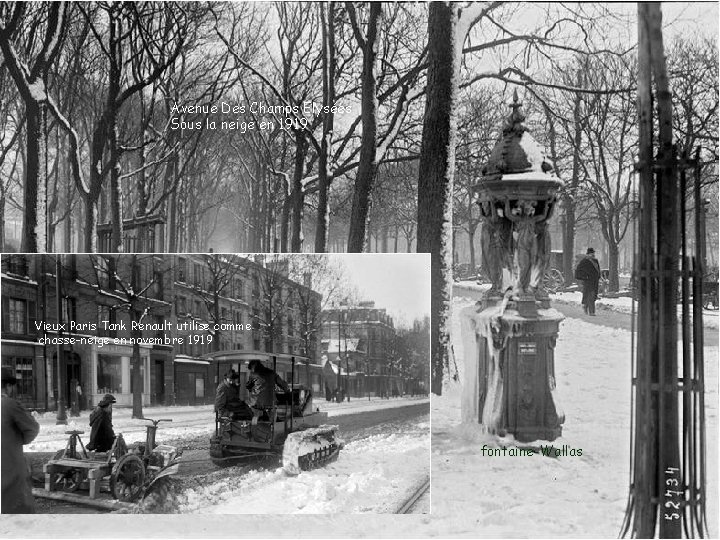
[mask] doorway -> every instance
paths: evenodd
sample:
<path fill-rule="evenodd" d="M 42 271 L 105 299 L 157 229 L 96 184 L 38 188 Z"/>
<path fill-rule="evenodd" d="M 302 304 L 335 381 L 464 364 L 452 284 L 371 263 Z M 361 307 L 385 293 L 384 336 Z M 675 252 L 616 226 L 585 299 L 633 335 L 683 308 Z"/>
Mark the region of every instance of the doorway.
<path fill-rule="evenodd" d="M 164 377 L 165 365 L 164 360 L 155 360 L 155 373 L 154 388 L 153 392 L 156 405 L 157 404 L 164 404 L 165 400 L 165 375 Z"/>

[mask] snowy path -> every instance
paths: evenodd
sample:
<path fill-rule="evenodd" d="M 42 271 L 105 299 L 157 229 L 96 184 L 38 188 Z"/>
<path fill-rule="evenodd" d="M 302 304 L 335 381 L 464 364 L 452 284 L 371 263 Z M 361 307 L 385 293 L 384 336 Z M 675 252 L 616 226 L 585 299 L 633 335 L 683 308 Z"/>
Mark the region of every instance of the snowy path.
<path fill-rule="evenodd" d="M 626 330 L 569 318 L 562 323 L 556 349 L 557 402 L 567 415 L 562 436 L 554 446 L 565 444 L 584 451 L 581 457 L 570 456 L 554 459 L 535 455 L 527 457 L 481 456 L 481 445 L 498 446 L 498 440 L 481 432 L 478 425 L 460 425 L 460 383 L 450 383 L 445 386 L 442 397 L 432 397 L 433 436 L 433 526 L 442 536 L 505 537 L 523 536 L 544 537 L 618 537 L 627 501 L 629 470 L 630 366 L 630 333 Z M 718 380 L 717 347 L 706 347 L 708 450 L 708 520 L 711 536 L 717 537 L 717 426 Z M 455 298 L 453 308 L 452 339 L 462 381 L 463 358 L 457 311 L 474 300 Z"/>

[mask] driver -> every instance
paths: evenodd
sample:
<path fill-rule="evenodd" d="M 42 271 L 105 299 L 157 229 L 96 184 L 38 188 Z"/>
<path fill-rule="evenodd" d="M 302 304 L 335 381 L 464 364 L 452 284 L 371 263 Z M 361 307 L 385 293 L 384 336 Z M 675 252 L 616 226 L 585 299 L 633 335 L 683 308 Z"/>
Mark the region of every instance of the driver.
<path fill-rule="evenodd" d="M 260 416 L 264 409 L 271 408 L 275 405 L 275 385 L 279 386 L 284 392 L 290 392 L 291 390 L 285 381 L 274 371 L 264 366 L 260 360 L 251 360 L 248 364 L 248 370 L 250 373 L 246 386 L 249 392 L 249 397 L 248 401 L 256 416 Z"/>
<path fill-rule="evenodd" d="M 215 409 L 219 417 L 232 417 L 235 408 L 239 400 L 239 375 L 233 368 L 225 374 L 224 379 L 217 388 L 215 402 Z"/>

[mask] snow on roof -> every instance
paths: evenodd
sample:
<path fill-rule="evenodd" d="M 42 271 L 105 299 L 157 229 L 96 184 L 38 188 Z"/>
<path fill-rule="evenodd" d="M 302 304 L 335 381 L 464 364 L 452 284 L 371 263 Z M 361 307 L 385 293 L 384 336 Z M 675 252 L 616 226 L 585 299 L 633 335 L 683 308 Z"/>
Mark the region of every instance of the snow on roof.
<path fill-rule="evenodd" d="M 328 346 L 327 353 L 348 352 L 365 352 L 359 350 L 360 338 L 349 338 L 346 340 L 342 339 L 338 341 L 339 340 L 323 340 L 323 342 L 328 342 Z"/>
<path fill-rule="evenodd" d="M 211 363 L 205 360 L 198 360 L 188 356 L 183 355 L 179 355 L 174 358 L 174 362 L 179 363 L 193 364 L 208 365 Z"/>

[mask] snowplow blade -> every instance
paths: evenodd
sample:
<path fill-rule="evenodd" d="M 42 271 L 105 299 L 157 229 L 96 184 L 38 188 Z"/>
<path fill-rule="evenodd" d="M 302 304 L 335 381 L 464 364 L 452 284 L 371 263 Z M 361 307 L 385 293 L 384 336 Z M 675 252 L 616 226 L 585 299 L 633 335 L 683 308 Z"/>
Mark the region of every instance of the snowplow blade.
<path fill-rule="evenodd" d="M 344 442 L 337 437 L 338 426 L 328 425 L 318 427 L 292 433 L 286 439 L 283 451 L 283 467 L 288 475 L 297 475 L 302 471 L 310 470 L 324 465 L 337 459 L 340 449 L 344 446 Z"/>

